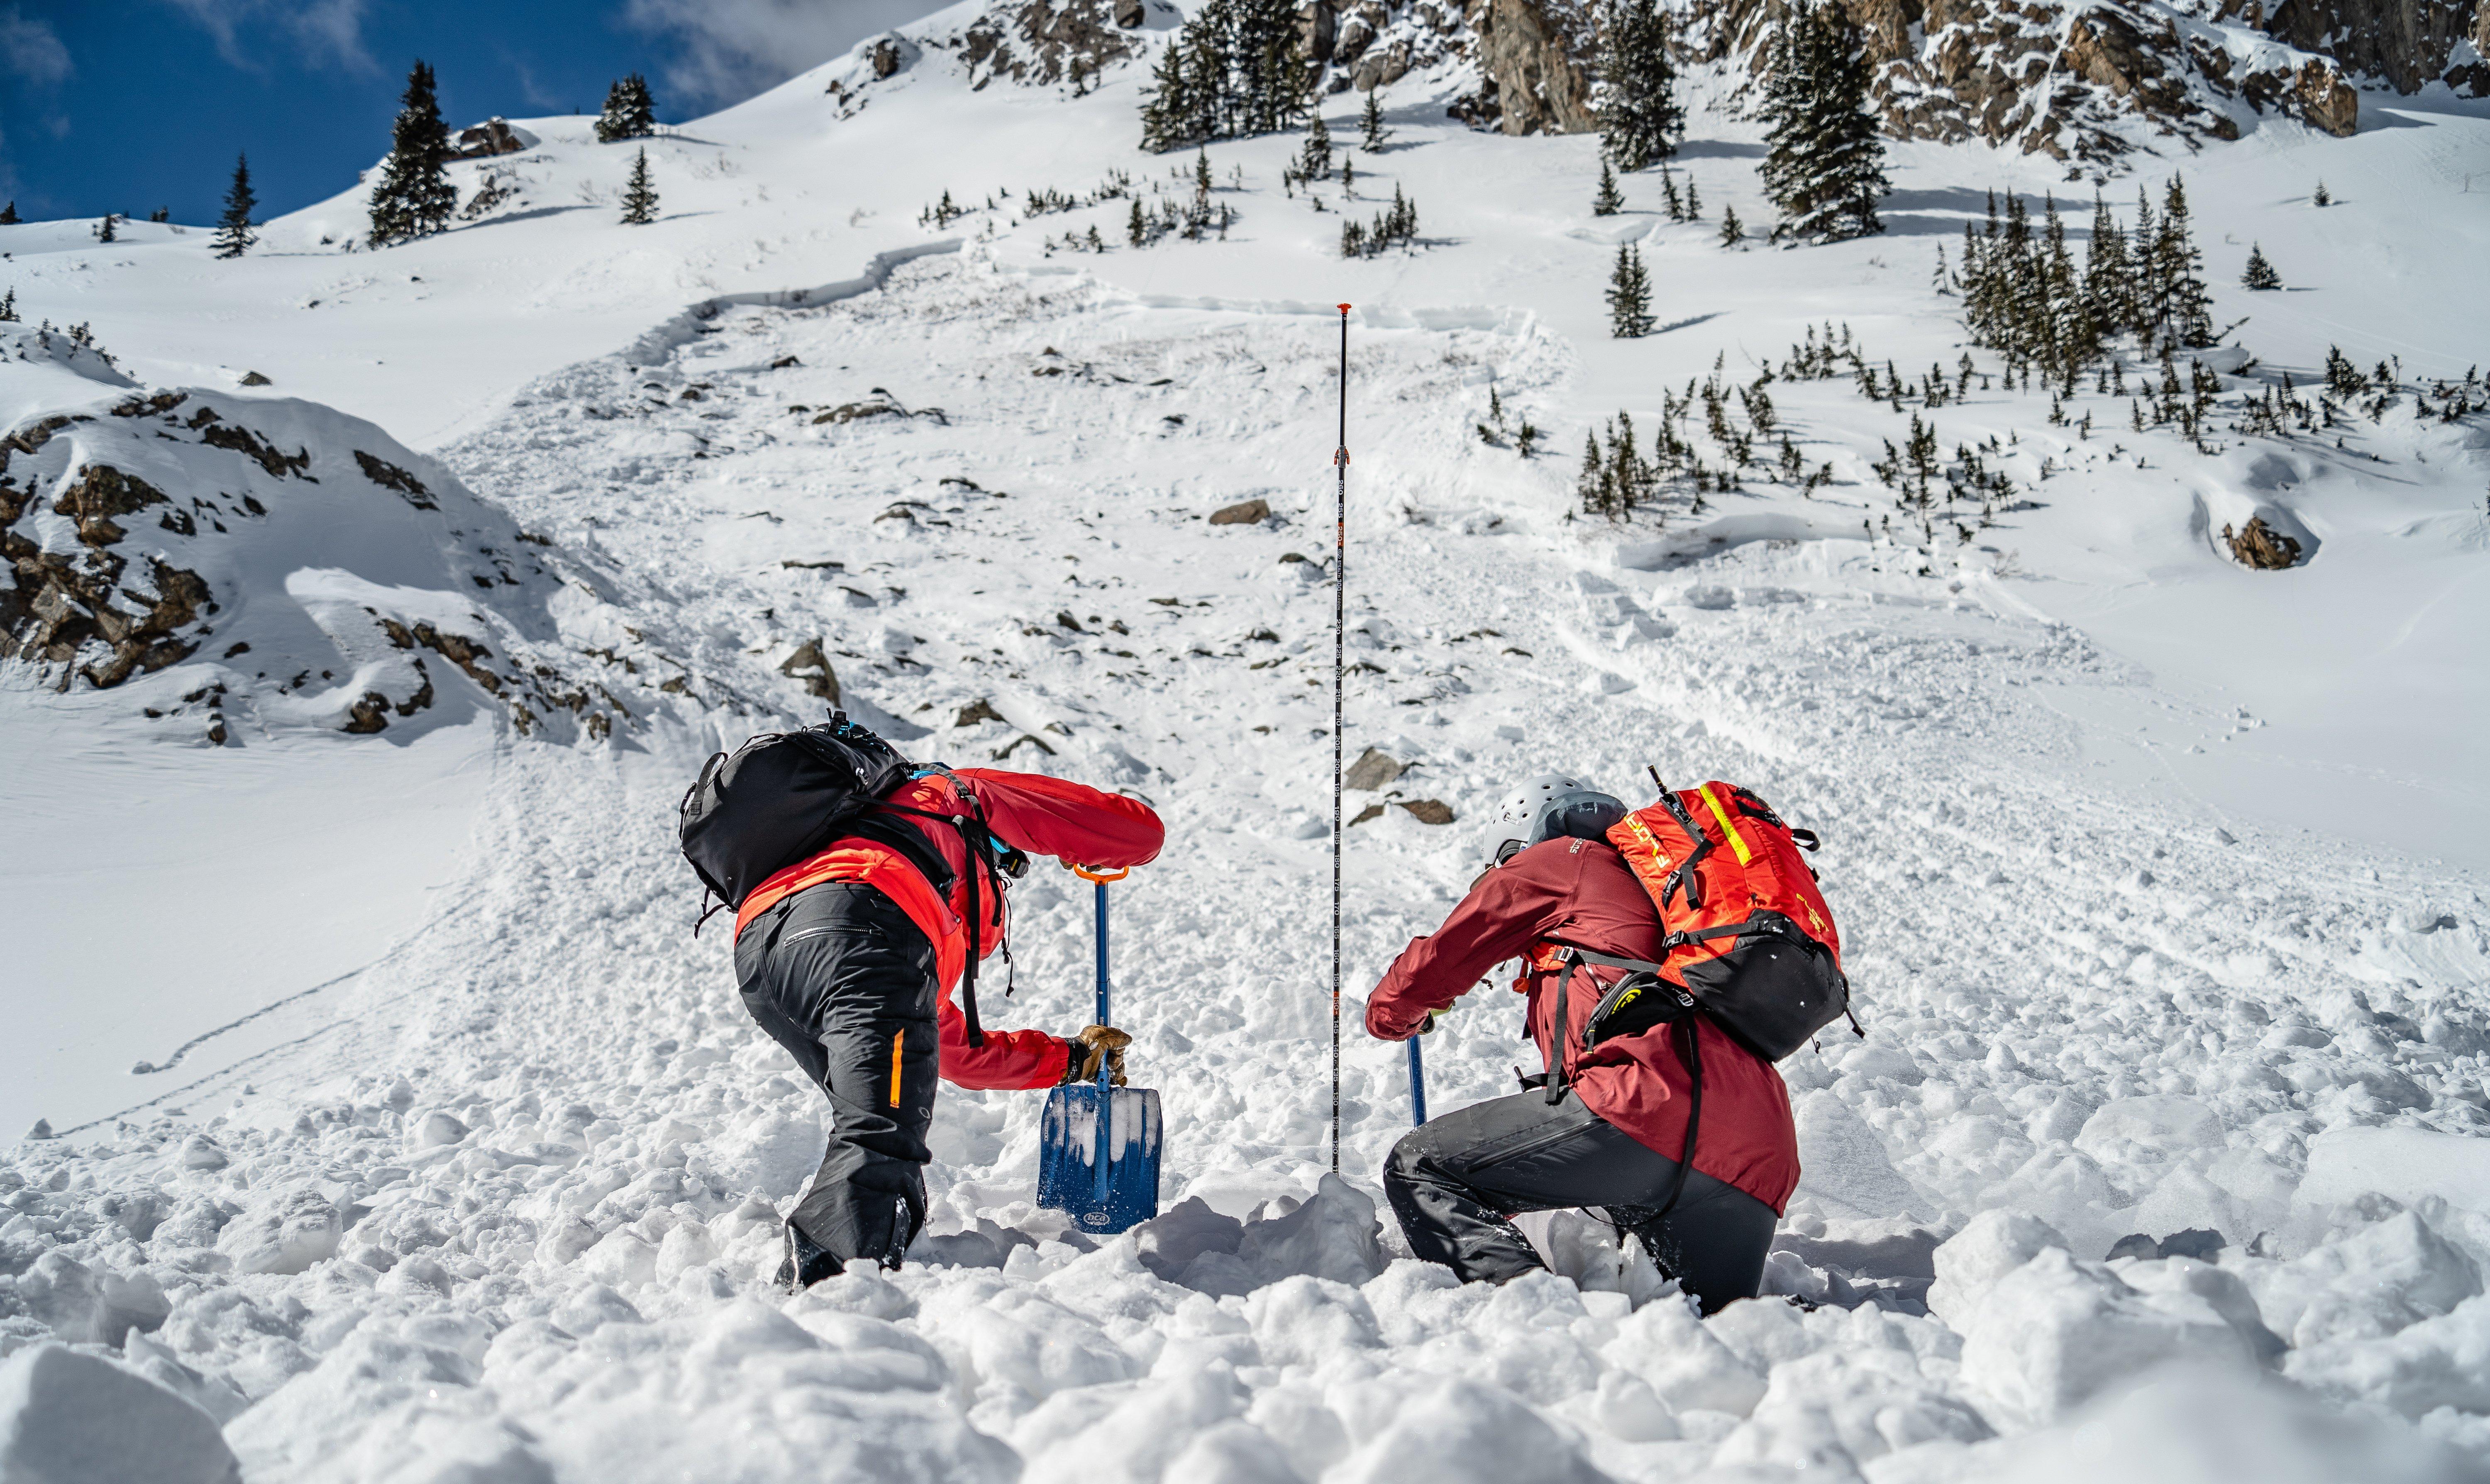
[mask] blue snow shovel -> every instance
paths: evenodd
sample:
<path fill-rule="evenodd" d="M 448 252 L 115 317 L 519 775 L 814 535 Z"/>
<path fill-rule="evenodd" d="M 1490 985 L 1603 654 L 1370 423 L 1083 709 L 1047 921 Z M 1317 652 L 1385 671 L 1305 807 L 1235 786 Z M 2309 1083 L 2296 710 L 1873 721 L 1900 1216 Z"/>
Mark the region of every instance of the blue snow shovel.
<path fill-rule="evenodd" d="M 1157 1214 L 1162 1126 L 1158 1092 L 1112 1085 L 1109 1057 L 1102 1056 L 1094 1082 L 1059 1086 L 1051 1093 L 1042 1116 L 1037 1204 L 1070 1213 L 1077 1230 L 1100 1235 L 1119 1233 Z M 1128 874 L 1128 870 L 1107 872 L 1075 866 L 1073 871 L 1095 885 L 1097 1024 L 1111 1025 L 1108 932 L 1108 884 Z"/>

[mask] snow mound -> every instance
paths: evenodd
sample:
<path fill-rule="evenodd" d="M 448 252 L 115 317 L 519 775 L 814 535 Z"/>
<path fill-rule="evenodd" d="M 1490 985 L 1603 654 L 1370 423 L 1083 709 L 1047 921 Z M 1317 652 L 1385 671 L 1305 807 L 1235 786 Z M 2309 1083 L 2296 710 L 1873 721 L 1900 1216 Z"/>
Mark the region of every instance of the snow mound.
<path fill-rule="evenodd" d="M 55 1344 L 37 1344 L 0 1362 L 0 1477 L 18 1484 L 229 1484 L 239 1478 L 238 1463 L 212 1417 L 172 1392 L 104 1359 Z"/>
<path fill-rule="evenodd" d="M 0 535 L 13 560 L 12 586 L 0 589 L 0 656 L 35 665 L 55 689 L 126 690 L 153 718 L 196 719 L 172 733 L 219 744 L 304 729 L 408 736 L 488 708 L 505 713 L 519 733 L 595 737 L 659 709 L 658 677 L 623 664 L 617 674 L 562 646 L 557 608 L 581 606 L 564 585 L 579 568 L 467 489 L 440 463 L 404 447 L 376 426 L 304 400 L 246 399 L 194 388 L 159 390 L 29 419 L 0 438 Z M 92 378 L 89 352 L 56 360 Z"/>

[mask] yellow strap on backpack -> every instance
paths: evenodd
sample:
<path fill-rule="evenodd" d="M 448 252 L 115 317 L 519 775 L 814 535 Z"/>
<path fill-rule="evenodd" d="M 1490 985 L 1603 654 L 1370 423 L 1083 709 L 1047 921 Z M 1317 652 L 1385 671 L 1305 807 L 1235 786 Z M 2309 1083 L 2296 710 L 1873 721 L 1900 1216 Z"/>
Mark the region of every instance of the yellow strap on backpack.
<path fill-rule="evenodd" d="M 1752 851 L 1739 833 L 1726 811 L 1707 784 L 1701 787 L 1700 792 L 1715 818 L 1720 824 L 1741 867 L 1751 864 Z"/>

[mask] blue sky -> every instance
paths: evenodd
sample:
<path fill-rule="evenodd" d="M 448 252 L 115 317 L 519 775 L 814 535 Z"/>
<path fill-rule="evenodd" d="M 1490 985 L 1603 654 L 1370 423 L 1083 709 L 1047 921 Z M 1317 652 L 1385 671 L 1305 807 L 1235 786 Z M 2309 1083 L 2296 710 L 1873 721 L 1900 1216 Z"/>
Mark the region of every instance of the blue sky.
<path fill-rule="evenodd" d="M 633 70 L 650 76 L 664 122 L 713 111 L 844 51 L 857 40 L 936 7 L 937 0 L 0 0 L 0 192 L 28 219 L 171 210 L 176 222 L 213 221 L 238 152 L 247 152 L 263 218 L 342 191 L 382 156 L 411 60 L 430 61 L 439 76 L 444 113 L 453 128 L 498 114 L 511 118 L 598 108 L 610 80 Z"/>

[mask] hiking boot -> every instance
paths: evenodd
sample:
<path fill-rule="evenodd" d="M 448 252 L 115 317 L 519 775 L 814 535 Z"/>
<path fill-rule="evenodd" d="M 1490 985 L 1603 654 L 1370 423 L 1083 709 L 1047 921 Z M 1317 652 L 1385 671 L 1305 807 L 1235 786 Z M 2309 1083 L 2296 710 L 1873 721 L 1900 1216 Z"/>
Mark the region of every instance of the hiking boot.
<path fill-rule="evenodd" d="M 787 1253 L 773 1280 L 776 1285 L 792 1295 L 801 1293 L 815 1283 L 843 1270 L 844 1265 L 826 1250 L 816 1245 L 791 1223 L 784 1226 Z"/>

